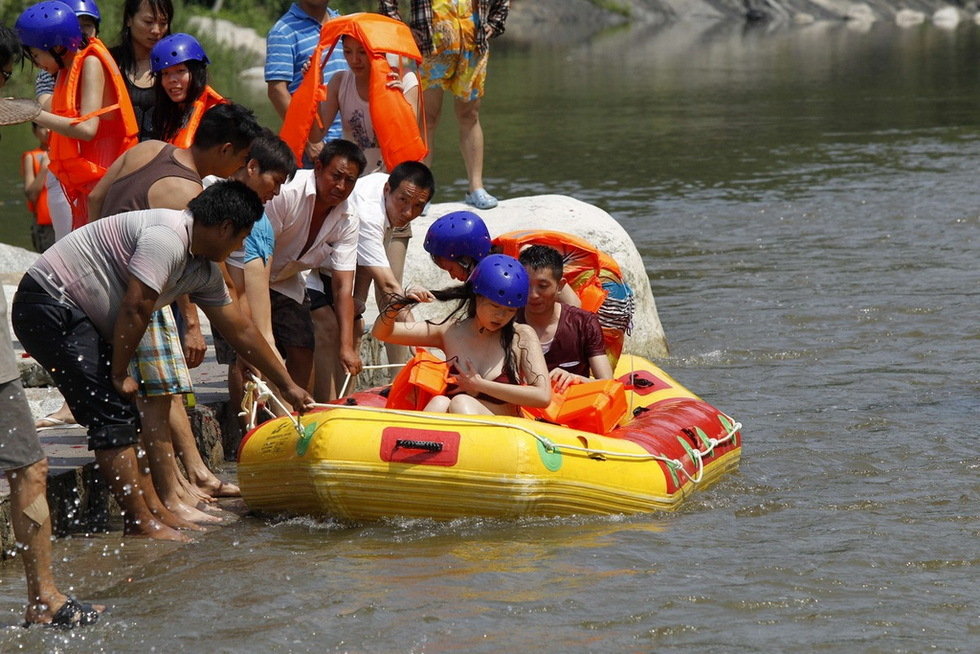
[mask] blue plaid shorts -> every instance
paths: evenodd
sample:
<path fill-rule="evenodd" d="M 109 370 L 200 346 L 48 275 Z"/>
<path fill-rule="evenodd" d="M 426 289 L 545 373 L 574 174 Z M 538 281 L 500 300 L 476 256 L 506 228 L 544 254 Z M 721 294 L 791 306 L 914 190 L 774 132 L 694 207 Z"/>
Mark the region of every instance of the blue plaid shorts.
<path fill-rule="evenodd" d="M 190 373 L 185 360 L 172 310 L 167 306 L 153 313 L 145 333 L 138 346 L 130 365 L 130 373 L 139 383 L 141 396 L 149 397 L 190 393 L 193 389 Z"/>

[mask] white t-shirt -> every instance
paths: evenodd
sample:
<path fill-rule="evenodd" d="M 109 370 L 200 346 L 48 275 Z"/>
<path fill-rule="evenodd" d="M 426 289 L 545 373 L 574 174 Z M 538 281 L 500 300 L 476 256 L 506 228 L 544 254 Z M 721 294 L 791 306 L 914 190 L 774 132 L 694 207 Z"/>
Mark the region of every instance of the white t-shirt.
<path fill-rule="evenodd" d="M 356 269 L 359 218 L 349 199 L 330 210 L 317 235 L 308 249 L 302 252 L 308 238 L 316 195 L 315 175 L 313 170 L 298 170 L 293 180 L 282 185 L 279 195 L 266 204 L 265 209 L 275 235 L 275 245 L 270 273 L 270 288 L 302 303 L 305 291 L 304 272 L 316 268 L 351 272 Z"/>
<path fill-rule="evenodd" d="M 28 272 L 51 296 L 77 306 L 89 317 L 104 338 L 111 341 L 114 325 L 131 276 L 137 278 L 159 294 L 154 310 L 169 305 L 179 296 L 189 294 L 193 302 L 207 306 L 220 306 L 231 302 L 221 273 L 216 264 L 203 257 L 191 255 L 193 218 L 188 210 L 152 209 L 123 213 L 98 220 L 73 231 L 41 255 Z"/>
<path fill-rule="evenodd" d="M 373 173 L 359 179 L 348 201 L 354 206 L 359 217 L 360 224 L 358 233 L 357 262 L 358 266 L 381 267 L 390 267 L 385 248 L 386 234 L 391 234 L 384 204 L 384 187 L 390 176 L 386 173 Z"/>

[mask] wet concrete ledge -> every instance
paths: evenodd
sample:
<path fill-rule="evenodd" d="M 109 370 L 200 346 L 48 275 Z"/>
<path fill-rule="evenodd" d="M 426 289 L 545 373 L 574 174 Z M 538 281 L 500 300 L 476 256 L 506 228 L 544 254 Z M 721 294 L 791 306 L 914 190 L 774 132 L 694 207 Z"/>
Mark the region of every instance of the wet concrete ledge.
<path fill-rule="evenodd" d="M 43 430 L 38 434 L 49 462 L 49 473 L 47 495 L 50 507 L 54 534 L 59 537 L 71 534 L 103 532 L 110 530 L 110 519 L 118 526 L 119 509 L 97 471 L 93 454 L 88 449 L 85 429 L 76 427 Z M 220 477 L 226 454 L 233 459 L 236 455 L 239 433 L 234 424 L 235 415 L 227 412 L 226 367 L 211 361 L 192 371 L 196 403 L 188 412 L 202 458 Z M 9 516 L 10 507 L 9 486 L 5 478 L 0 477 L 0 558 L 5 559 L 11 556 L 15 547 Z M 35 385 L 38 380 L 37 364 L 30 360 L 21 362 L 22 376 L 28 384 Z M 28 396 L 38 389 L 27 388 Z"/>
<path fill-rule="evenodd" d="M 61 537 L 73 534 L 104 532 L 119 528 L 121 512 L 96 469 L 93 455 L 87 448 L 86 432 L 82 427 L 45 429 L 38 434 L 49 461 L 48 495 L 54 535 Z M 240 407 L 229 407 L 227 388 L 227 366 L 215 362 L 209 323 L 202 313 L 202 329 L 209 346 L 209 352 L 204 363 L 191 371 L 195 392 L 195 405 L 187 410 L 202 458 L 212 471 L 225 480 L 234 480 L 222 470 L 236 457 L 242 434 L 237 417 Z M 50 377 L 33 359 L 27 358 L 15 339 L 14 345 L 19 361 L 22 380 L 36 418 L 44 415 L 48 409 L 59 406 L 63 398 L 51 385 Z M 15 545 L 9 519 L 9 487 L 5 478 L 0 475 L 0 559 L 10 558 Z M 365 333 L 361 343 L 361 357 L 366 362 L 380 362 L 384 356 L 382 344 Z M 366 388 L 390 382 L 390 372 L 386 370 L 363 371 L 357 378 L 358 388 Z M 5 290 L 10 301 L 14 290 L 8 286 Z M 369 324 L 375 316 L 367 314 Z"/>

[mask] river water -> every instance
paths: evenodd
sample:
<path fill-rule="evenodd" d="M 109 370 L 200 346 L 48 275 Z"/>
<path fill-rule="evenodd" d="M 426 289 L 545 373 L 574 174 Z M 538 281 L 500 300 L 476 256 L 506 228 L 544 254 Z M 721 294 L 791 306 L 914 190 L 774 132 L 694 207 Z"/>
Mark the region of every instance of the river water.
<path fill-rule="evenodd" d="M 503 197 L 556 191 L 603 206 L 627 227 L 643 255 L 672 352 L 663 364 L 678 380 L 745 424 L 742 469 L 669 515 L 438 524 L 410 520 L 352 527 L 327 521 L 243 519 L 183 547 L 120 541 L 116 534 L 58 542 L 59 576 L 83 596 L 112 604 L 112 614 L 98 627 L 70 635 L 11 628 L 0 632 L 0 651 L 387 652 L 743 652 L 776 651 L 869 652 L 976 651 L 980 636 L 977 424 L 980 420 L 978 368 L 978 210 L 974 200 L 980 157 L 980 28 L 966 24 L 954 31 L 877 25 L 864 31 L 833 25 L 774 31 L 687 25 L 658 31 L 624 30 L 568 46 L 500 44 L 493 53 L 485 118 L 488 187 Z M 451 118 L 441 131 L 436 169 L 441 199 L 461 197 L 463 189 Z M 18 564 L 0 569 L 0 623 L 16 623 L 24 592 Z M 4 139 L 2 185 L 10 199 L 12 153 Z"/>

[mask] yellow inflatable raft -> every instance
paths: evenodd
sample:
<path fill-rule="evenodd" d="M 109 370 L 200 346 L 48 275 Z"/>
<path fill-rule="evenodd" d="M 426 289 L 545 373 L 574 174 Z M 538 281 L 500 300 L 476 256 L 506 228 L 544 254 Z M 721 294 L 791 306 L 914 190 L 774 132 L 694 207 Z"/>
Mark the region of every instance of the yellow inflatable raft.
<path fill-rule="evenodd" d="M 521 418 L 466 416 L 384 408 L 386 388 L 357 393 L 333 407 L 314 411 L 297 419 L 288 417 L 271 420 L 250 431 L 241 444 L 238 462 L 239 483 L 245 501 L 254 511 L 327 516 L 352 520 L 371 520 L 394 516 L 448 519 L 466 516 L 507 517 L 632 513 L 674 509 L 696 488 L 707 486 L 738 465 L 741 451 L 740 424 L 690 393 L 650 361 L 624 354 L 616 368 L 618 387 L 602 399 L 623 403 L 618 424 L 602 436 L 579 427 L 598 424 L 587 408 L 561 425 Z M 597 410 L 608 416 L 608 406 Z"/>

